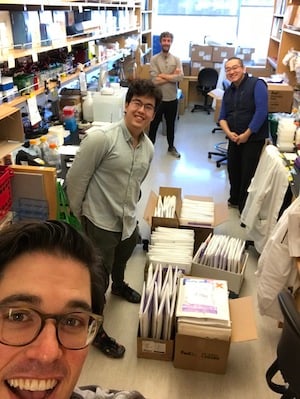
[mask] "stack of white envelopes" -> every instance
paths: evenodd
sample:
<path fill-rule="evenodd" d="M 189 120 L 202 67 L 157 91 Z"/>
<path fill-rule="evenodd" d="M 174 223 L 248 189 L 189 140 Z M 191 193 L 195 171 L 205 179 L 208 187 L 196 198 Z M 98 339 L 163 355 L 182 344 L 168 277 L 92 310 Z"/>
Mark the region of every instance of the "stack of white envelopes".
<path fill-rule="evenodd" d="M 176 205 L 176 197 L 175 195 L 169 196 L 163 196 L 159 195 L 158 198 L 157 204 L 154 211 L 154 216 L 157 217 L 173 218 L 175 217 Z"/>
<path fill-rule="evenodd" d="M 148 261 L 155 265 L 160 264 L 170 265 L 174 267 L 177 266 L 186 274 L 190 273 L 193 258 L 194 242 L 194 230 L 190 229 L 180 229 L 164 227 L 156 227 L 154 231 L 151 233 L 150 242 L 147 255 Z"/>
<path fill-rule="evenodd" d="M 189 335 L 206 338 L 226 340 L 230 339 L 231 333 L 231 325 L 228 296 L 228 288 L 227 281 L 223 280 L 204 279 L 190 276 L 185 276 L 180 279 L 179 287 L 176 310 L 177 326 L 177 333 L 185 335 Z"/>
<path fill-rule="evenodd" d="M 198 224 L 196 225 L 213 226 L 215 217 L 214 212 L 215 207 L 214 202 L 210 201 L 195 200 L 187 198 L 184 198 L 182 201 L 181 211 L 179 220 L 181 225 Z"/>
<path fill-rule="evenodd" d="M 143 285 L 142 296 L 139 312 L 139 324 L 140 336 L 143 338 L 152 338 L 158 340 L 170 340 L 174 331 L 174 326 L 175 306 L 177 294 L 177 289 L 179 278 L 182 274 L 180 270 L 177 267 L 173 268 L 171 266 L 165 267 L 158 263 L 154 268 L 151 262 L 148 268 L 147 278 Z"/>
<path fill-rule="evenodd" d="M 210 234 L 206 240 L 201 244 L 197 252 L 197 257 L 194 261 L 203 265 L 217 268 L 235 273 L 241 273 L 244 264 L 245 248 L 245 241 L 238 238 L 232 237 L 226 235 Z"/>

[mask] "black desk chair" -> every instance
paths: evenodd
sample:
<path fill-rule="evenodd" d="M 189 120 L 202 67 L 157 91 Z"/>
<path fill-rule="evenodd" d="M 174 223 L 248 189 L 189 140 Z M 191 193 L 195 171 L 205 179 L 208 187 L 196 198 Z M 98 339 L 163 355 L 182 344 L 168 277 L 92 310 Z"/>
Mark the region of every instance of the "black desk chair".
<path fill-rule="evenodd" d="M 218 78 L 218 72 L 213 68 L 204 68 L 199 71 L 198 76 L 198 82 L 196 86 L 197 91 L 200 95 L 204 96 L 204 104 L 200 105 L 201 104 L 195 104 L 191 112 L 195 112 L 197 110 L 205 110 L 209 115 L 212 110 L 212 98 L 208 94 L 211 90 L 215 89 L 217 84 Z"/>
<path fill-rule="evenodd" d="M 295 300 L 292 294 L 288 290 L 284 290 L 279 293 L 278 298 L 279 302 L 284 318 L 282 333 L 277 348 L 277 358 L 269 368 L 266 374 L 266 379 L 271 390 L 277 393 L 282 394 L 281 399 L 300 399 L 300 380 L 299 376 L 300 364 L 300 314 L 297 309 Z M 276 384 L 271 380 L 278 372 L 280 372 L 285 382 L 285 385 Z"/>

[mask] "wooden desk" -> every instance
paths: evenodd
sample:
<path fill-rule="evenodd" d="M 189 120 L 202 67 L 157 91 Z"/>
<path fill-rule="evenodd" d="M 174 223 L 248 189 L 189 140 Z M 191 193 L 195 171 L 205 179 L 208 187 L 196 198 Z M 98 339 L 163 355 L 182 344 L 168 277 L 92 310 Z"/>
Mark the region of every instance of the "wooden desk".
<path fill-rule="evenodd" d="M 199 102 L 199 95 L 196 88 L 198 78 L 196 77 L 198 76 L 184 76 L 183 80 L 179 83 L 179 87 L 182 91 L 183 95 L 184 107 L 187 108 L 189 103 L 192 102 Z"/>

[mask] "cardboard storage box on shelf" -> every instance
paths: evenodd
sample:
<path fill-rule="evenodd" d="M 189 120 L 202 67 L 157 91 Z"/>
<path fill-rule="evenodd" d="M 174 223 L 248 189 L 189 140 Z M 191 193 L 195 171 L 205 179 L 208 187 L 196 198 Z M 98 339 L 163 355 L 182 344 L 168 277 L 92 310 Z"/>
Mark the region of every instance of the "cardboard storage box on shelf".
<path fill-rule="evenodd" d="M 293 97 L 293 88 L 289 85 L 283 83 L 279 84 L 268 83 L 268 110 L 270 113 L 283 112 L 289 113 L 292 111 Z"/>
<path fill-rule="evenodd" d="M 190 52 L 190 56 L 192 61 L 212 61 L 212 53 L 213 47 L 208 45 L 203 45 L 193 44 L 191 47 Z"/>
<path fill-rule="evenodd" d="M 147 204 L 145 208 L 144 217 L 145 221 L 151 226 L 151 230 L 158 226 L 166 227 L 170 227 L 179 228 L 179 218 L 181 207 L 181 188 L 169 187 L 159 187 L 159 193 L 157 194 L 152 191 L 150 192 Z M 174 218 L 158 217 L 154 216 L 155 210 L 157 203 L 159 195 L 162 197 L 175 195 L 176 199 L 176 205 L 175 216 Z"/>
<path fill-rule="evenodd" d="M 192 61 L 191 64 L 191 76 L 198 76 L 199 71 L 204 68 L 211 68 L 213 67 L 213 63 L 210 61 Z"/>
<path fill-rule="evenodd" d="M 253 304 L 251 297 L 244 297 L 236 299 L 229 300 L 230 314 L 232 325 L 231 338 L 227 341 L 177 334 L 175 338 L 174 367 L 179 368 L 219 374 L 226 373 L 228 363 L 228 359 L 231 343 L 247 341 L 257 339 L 257 335 Z"/>
<path fill-rule="evenodd" d="M 213 233 L 215 227 L 220 224 L 224 222 L 228 219 L 228 208 L 227 204 L 223 203 L 214 203 L 214 220 L 212 224 L 208 225 L 201 225 L 192 221 L 184 223 L 180 222 L 180 228 L 189 228 L 194 230 L 195 234 L 195 238 L 194 253 L 197 251 L 200 245 L 209 235 L 209 234 Z M 195 200 L 203 201 L 214 202 L 213 197 L 195 196 L 191 195 L 187 195 L 183 197 L 185 198 Z"/>
<path fill-rule="evenodd" d="M 213 46 L 212 57 L 212 61 L 215 62 L 222 62 L 225 58 L 227 59 L 234 56 L 235 54 L 235 47 L 233 46 Z"/>
<path fill-rule="evenodd" d="M 199 247 L 194 257 L 192 262 L 191 273 L 189 273 L 193 276 L 221 280 L 226 280 L 228 284 L 228 289 L 234 293 L 239 294 L 244 278 L 249 254 L 245 251 L 242 262 L 242 268 L 240 273 L 235 273 L 230 271 L 224 270 L 214 267 L 198 263 L 200 246 Z"/>

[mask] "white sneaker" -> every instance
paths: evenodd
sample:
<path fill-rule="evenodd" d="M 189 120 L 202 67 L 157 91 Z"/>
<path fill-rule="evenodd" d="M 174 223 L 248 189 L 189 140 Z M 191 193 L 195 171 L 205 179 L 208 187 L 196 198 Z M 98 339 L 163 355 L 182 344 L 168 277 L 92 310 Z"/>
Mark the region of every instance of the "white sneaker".
<path fill-rule="evenodd" d="M 171 146 L 168 150 L 169 153 L 176 158 L 180 158 L 181 156 L 179 152 L 178 152 L 174 146 L 172 148 Z"/>

